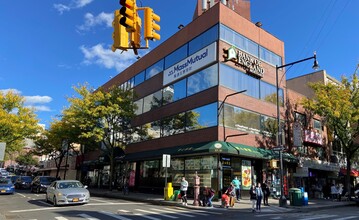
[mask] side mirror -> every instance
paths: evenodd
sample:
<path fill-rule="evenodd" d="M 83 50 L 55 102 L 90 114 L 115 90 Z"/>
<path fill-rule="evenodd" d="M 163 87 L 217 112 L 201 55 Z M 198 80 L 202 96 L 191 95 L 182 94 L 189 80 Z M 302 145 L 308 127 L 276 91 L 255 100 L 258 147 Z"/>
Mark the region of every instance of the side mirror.
<path fill-rule="evenodd" d="M 89 187 L 86 185 L 85 184 L 83 188 L 87 189 Z"/>

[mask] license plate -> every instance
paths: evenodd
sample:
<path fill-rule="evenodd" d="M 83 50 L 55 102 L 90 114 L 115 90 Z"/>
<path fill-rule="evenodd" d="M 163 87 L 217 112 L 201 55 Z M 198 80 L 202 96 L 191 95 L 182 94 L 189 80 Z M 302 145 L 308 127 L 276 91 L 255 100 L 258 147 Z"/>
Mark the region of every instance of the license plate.
<path fill-rule="evenodd" d="M 74 202 L 78 202 L 79 200 L 79 198 L 73 198 L 72 202 L 73 201 Z"/>
<path fill-rule="evenodd" d="M 7 191 L 5 190 L 1 190 L 2 193 L 5 193 Z"/>

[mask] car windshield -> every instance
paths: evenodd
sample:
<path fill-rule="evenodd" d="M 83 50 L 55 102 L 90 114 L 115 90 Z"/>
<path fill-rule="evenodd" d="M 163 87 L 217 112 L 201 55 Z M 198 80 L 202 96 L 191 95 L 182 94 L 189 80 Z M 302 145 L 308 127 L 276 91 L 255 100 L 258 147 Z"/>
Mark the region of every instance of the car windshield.
<path fill-rule="evenodd" d="M 58 188 L 60 189 L 75 188 L 82 188 L 83 186 L 81 182 L 60 182 Z"/>
<path fill-rule="evenodd" d="M 0 179 L 0 184 L 8 184 L 12 183 L 10 179 Z"/>
<path fill-rule="evenodd" d="M 40 181 L 46 183 L 50 183 L 56 180 L 56 178 L 54 177 L 40 177 Z"/>

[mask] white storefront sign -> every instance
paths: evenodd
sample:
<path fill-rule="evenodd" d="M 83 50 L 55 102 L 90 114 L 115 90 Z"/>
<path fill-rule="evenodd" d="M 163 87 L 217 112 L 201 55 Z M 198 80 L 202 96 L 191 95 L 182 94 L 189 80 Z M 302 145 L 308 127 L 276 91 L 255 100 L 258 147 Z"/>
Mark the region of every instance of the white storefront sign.
<path fill-rule="evenodd" d="M 163 78 L 163 84 L 164 86 L 174 81 L 184 77 L 189 74 L 216 60 L 216 51 L 217 45 L 216 47 L 216 42 L 215 42 L 210 45 L 204 48 L 192 55 L 165 70 L 164 69 Z"/>
<path fill-rule="evenodd" d="M 163 158 L 162 163 L 163 161 L 163 167 L 164 167 L 167 168 L 165 167 L 169 168 L 170 166 L 171 159 L 171 155 L 165 154 L 163 154 Z"/>

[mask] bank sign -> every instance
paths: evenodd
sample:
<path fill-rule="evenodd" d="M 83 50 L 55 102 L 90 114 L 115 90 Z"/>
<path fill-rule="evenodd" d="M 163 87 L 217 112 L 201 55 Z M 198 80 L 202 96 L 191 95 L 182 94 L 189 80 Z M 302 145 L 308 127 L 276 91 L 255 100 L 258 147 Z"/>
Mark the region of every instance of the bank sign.
<path fill-rule="evenodd" d="M 163 82 L 163 86 L 169 84 L 174 81 L 184 77 L 191 73 L 216 60 L 216 42 L 215 42 L 210 45 L 204 48 L 192 55 L 165 70 L 164 69 Z"/>

